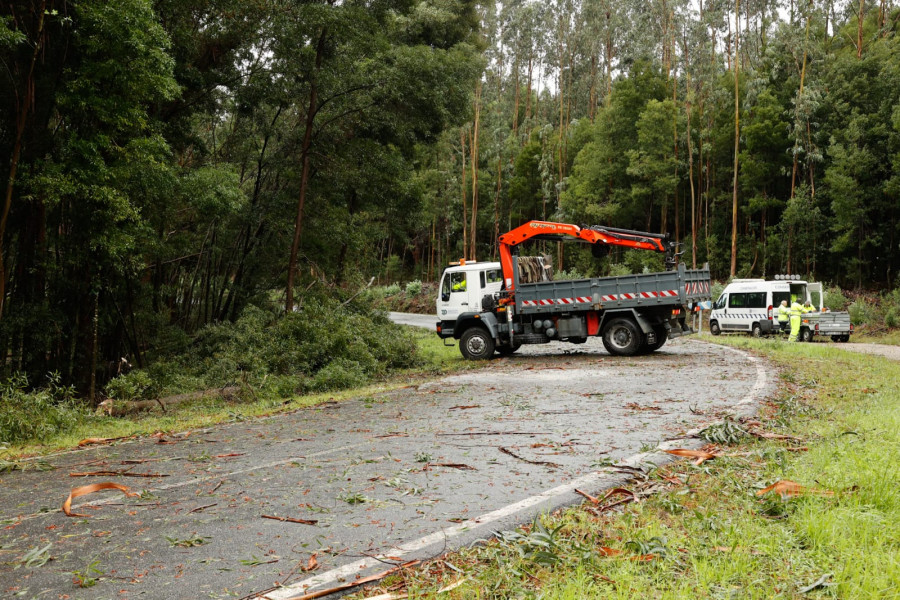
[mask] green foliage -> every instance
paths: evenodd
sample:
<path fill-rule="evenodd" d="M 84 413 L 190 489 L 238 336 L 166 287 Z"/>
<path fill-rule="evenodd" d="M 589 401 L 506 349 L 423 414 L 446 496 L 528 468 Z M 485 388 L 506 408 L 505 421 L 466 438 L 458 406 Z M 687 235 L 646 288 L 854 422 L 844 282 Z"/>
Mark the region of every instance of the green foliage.
<path fill-rule="evenodd" d="M 866 323 L 872 323 L 875 319 L 875 314 L 874 307 L 866 302 L 864 299 L 859 299 L 849 305 L 848 310 L 852 322 L 855 327 Z"/>
<path fill-rule="evenodd" d="M 417 295 L 421 292 L 423 288 L 421 280 L 414 280 L 407 283 L 405 287 L 405 291 L 406 295 L 411 296 Z"/>
<path fill-rule="evenodd" d="M 156 398 L 158 394 L 155 383 L 146 370 L 138 370 L 113 379 L 108 383 L 105 389 L 106 396 L 115 400 L 124 401 L 132 401 L 142 399 Z"/>
<path fill-rule="evenodd" d="M 261 393 L 282 397 L 301 392 L 315 392 L 355 387 L 399 369 L 415 366 L 420 363 L 414 339 L 401 328 L 391 323 L 381 314 L 373 311 L 365 300 L 356 300 L 343 307 L 341 301 L 324 293 L 311 293 L 304 296 L 301 309 L 286 316 L 254 306 L 248 307 L 235 322 L 208 326 L 199 332 L 187 352 L 155 363 L 145 373 L 138 371 L 112 381 L 108 393 L 115 398 L 114 390 L 124 395 L 147 393 L 165 395 L 226 386 L 247 385 Z"/>
<path fill-rule="evenodd" d="M 830 311 L 845 311 L 850 303 L 850 301 L 843 293 L 841 289 L 835 286 L 833 286 L 826 289 L 825 292 L 824 304 Z"/>
<path fill-rule="evenodd" d="M 33 440 L 43 440 L 72 427 L 86 417 L 86 413 L 75 401 L 73 388 L 60 385 L 60 375 L 52 374 L 44 388 L 31 389 L 27 379 L 23 374 L 16 374 L 0 384 L 0 445 Z"/>

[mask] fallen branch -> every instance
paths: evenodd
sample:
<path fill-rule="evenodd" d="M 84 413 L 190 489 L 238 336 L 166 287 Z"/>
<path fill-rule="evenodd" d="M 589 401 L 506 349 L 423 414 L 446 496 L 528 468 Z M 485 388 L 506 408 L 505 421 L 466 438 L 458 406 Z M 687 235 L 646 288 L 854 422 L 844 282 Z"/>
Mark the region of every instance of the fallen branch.
<path fill-rule="evenodd" d="M 286 517 L 282 517 L 270 515 L 261 515 L 261 518 L 270 519 L 279 521 L 296 523 L 308 525 L 315 525 L 319 522 L 316 520 L 301 519 Z"/>
<path fill-rule="evenodd" d="M 559 464 L 547 461 L 533 461 L 520 456 L 516 454 L 510 450 L 504 447 L 498 447 L 499 451 L 512 457 L 524 462 L 535 465 L 546 466 L 552 468 L 560 468 Z"/>
<path fill-rule="evenodd" d="M 518 435 L 550 435 L 546 432 L 519 432 L 497 431 L 487 431 L 483 432 L 474 432 L 452 433 L 439 433 L 434 435 L 441 436 L 470 436 L 474 435 L 483 436 Z"/>
<path fill-rule="evenodd" d="M 145 412 L 160 407 L 164 413 L 169 406 L 202 399 L 219 397 L 226 400 L 234 400 L 241 388 L 237 386 L 210 389 L 206 390 L 176 395 L 155 399 L 124 402 L 107 399 L 100 403 L 96 411 L 100 413 L 115 417 L 127 415 L 139 412 Z M 128 438 L 112 438 L 108 440 L 91 442 L 94 443 L 106 443 L 112 440 Z M 102 440 L 99 438 L 89 438 L 89 440 Z"/>
<path fill-rule="evenodd" d="M 482 405 L 457 405 L 459 406 L 454 406 L 449 408 L 448 410 L 464 410 L 478 408 Z"/>
<path fill-rule="evenodd" d="M 476 468 L 466 464 L 458 463 L 426 463 L 422 470 L 427 471 L 431 467 L 441 467 L 458 469 L 463 470 L 470 470 L 474 471 L 477 470 Z"/>
<path fill-rule="evenodd" d="M 186 514 L 191 514 L 197 512 L 199 512 L 208 508 L 213 507 L 217 505 L 217 503 L 214 503 L 206 505 L 197 507 L 187 512 L 189 513 Z"/>
<path fill-rule="evenodd" d="M 421 561 L 415 560 L 403 564 L 374 575 L 357 579 L 352 582 L 328 589 L 288 598 L 287 600 L 312 600 L 330 595 L 382 579 L 403 569 L 411 567 L 419 563 Z"/>
<path fill-rule="evenodd" d="M 68 475 L 71 477 L 106 476 L 138 477 L 149 478 L 166 477 L 170 476 L 169 474 L 155 473 L 133 473 L 126 471 L 116 471 L 100 470 L 102 471 L 84 472 L 72 472 Z"/>

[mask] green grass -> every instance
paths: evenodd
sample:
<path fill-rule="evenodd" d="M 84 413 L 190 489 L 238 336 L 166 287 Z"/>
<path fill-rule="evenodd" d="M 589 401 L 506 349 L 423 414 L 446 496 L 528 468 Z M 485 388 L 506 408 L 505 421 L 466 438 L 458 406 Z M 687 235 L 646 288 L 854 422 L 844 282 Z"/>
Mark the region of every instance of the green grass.
<path fill-rule="evenodd" d="M 91 437 L 112 438 L 147 435 L 157 432 L 174 433 L 291 411 L 329 401 L 341 401 L 383 393 L 417 383 L 434 376 L 461 370 L 479 368 L 486 365 L 463 360 L 455 345 L 446 348 L 434 333 L 422 329 L 408 328 L 423 359 L 423 365 L 414 369 L 406 369 L 385 377 L 373 384 L 350 389 L 281 398 L 253 399 L 253 394 L 243 394 L 251 400 L 238 402 L 212 398 L 170 407 L 165 414 L 158 410 L 122 417 L 113 417 L 84 413 L 82 417 L 65 428 L 40 440 L 12 444 L 0 449 L 0 459 L 12 460 L 25 456 L 44 455 L 76 446 L 80 440 Z"/>
<path fill-rule="evenodd" d="M 540 522 L 488 543 L 459 552 L 382 582 L 382 588 L 407 586 L 410 598 L 531 598 L 552 599 L 611 598 L 713 599 L 726 598 L 900 598 L 900 362 L 848 352 L 833 343 L 799 344 L 725 336 L 719 342 L 766 356 L 779 370 L 783 390 L 763 406 L 758 417 L 764 430 L 795 435 L 803 442 L 745 439 L 744 443 L 718 448 L 727 455 L 699 466 L 684 461 L 649 472 L 649 483 L 660 489 L 645 501 L 600 514 L 589 504 L 541 517 Z M 782 478 L 836 493 L 832 496 L 807 495 L 783 500 L 777 496 L 757 497 L 756 491 Z M 464 585 L 439 595 L 439 588 L 466 577 Z M 606 556 L 602 547 L 622 551 L 619 556 Z M 680 478 L 682 485 L 671 485 L 663 476 Z M 632 560 L 643 554 L 654 554 L 652 561 Z M 803 591 L 821 579 L 825 586 Z"/>

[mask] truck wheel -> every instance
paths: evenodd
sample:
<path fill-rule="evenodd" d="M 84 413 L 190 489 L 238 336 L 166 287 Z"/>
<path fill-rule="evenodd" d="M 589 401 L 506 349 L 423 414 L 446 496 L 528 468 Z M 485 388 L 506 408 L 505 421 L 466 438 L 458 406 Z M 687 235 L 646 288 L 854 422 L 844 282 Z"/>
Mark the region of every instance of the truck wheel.
<path fill-rule="evenodd" d="M 632 356 L 638 353 L 644 342 L 644 335 L 633 320 L 625 318 L 618 318 L 609 322 L 604 329 L 602 340 L 605 348 L 613 355 L 626 356 Z"/>
<path fill-rule="evenodd" d="M 752 327 L 751 334 L 753 337 L 757 338 L 761 338 L 763 334 L 762 333 L 762 329 L 760 324 L 758 323 L 754 323 Z"/>
<path fill-rule="evenodd" d="M 848 334 L 844 334 L 840 336 L 840 340 L 842 343 L 846 343 L 850 341 L 850 335 Z"/>
<path fill-rule="evenodd" d="M 460 351 L 464 358 L 471 360 L 485 360 L 490 358 L 493 354 L 495 347 L 494 341 L 486 330 L 480 327 L 471 327 L 464 332 L 460 338 L 459 347 Z"/>
<path fill-rule="evenodd" d="M 841 341 L 842 336 L 838 335 L 832 335 L 831 337 L 832 341 L 836 343 Z"/>
<path fill-rule="evenodd" d="M 710 321 L 709 328 L 710 326 L 710 332 L 713 336 L 717 336 L 721 334 L 721 330 L 719 325 L 717 321 Z"/>
<path fill-rule="evenodd" d="M 664 326 L 659 325 L 653 327 L 656 338 L 656 341 L 652 344 L 645 342 L 640 352 L 642 354 L 649 354 L 661 348 L 667 340 L 667 331 Z"/>
<path fill-rule="evenodd" d="M 521 344 L 517 344 L 514 346 L 500 346 L 496 348 L 496 352 L 502 356 L 509 356 L 515 353 L 521 346 Z"/>
<path fill-rule="evenodd" d="M 800 331 L 800 342 L 813 342 L 813 335 L 811 329 L 806 328 Z"/>

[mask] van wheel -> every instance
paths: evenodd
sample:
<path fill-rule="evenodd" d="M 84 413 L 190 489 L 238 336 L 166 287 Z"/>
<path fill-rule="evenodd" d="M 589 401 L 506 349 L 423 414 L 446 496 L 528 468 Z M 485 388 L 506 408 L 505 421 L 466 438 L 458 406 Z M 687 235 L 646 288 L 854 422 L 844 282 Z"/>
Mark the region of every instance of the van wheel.
<path fill-rule="evenodd" d="M 813 342 L 813 335 L 811 329 L 803 329 L 800 334 L 800 341 L 805 342 Z"/>
<path fill-rule="evenodd" d="M 710 321 L 709 328 L 710 326 L 710 332 L 713 336 L 717 336 L 721 334 L 721 330 L 719 325 L 717 321 Z"/>
<path fill-rule="evenodd" d="M 493 355 L 495 347 L 494 341 L 486 330 L 480 327 L 471 327 L 464 332 L 460 338 L 459 347 L 460 351 L 464 358 L 471 360 L 484 360 L 488 359 Z"/>
<path fill-rule="evenodd" d="M 602 339 L 604 346 L 610 354 L 622 356 L 632 356 L 638 353 L 644 342 L 644 335 L 633 320 L 625 318 L 618 318 L 611 321 L 605 326 Z"/>
<path fill-rule="evenodd" d="M 758 323 L 754 323 L 752 327 L 751 335 L 756 338 L 761 338 L 763 334 L 762 333 L 762 329 L 760 324 Z"/>

